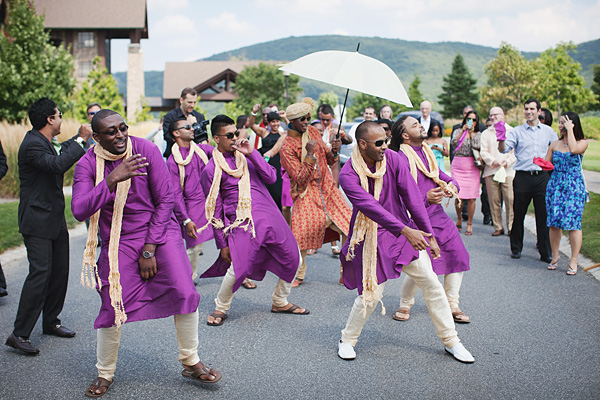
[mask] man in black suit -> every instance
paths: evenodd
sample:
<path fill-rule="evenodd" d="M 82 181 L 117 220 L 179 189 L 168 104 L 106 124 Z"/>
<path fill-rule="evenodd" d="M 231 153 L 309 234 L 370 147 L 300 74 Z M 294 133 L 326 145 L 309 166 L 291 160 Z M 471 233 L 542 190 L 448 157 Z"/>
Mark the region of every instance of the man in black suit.
<path fill-rule="evenodd" d="M 7 159 L 3 151 L 2 146 L 0 142 L 0 180 L 6 175 L 8 168 L 7 163 Z M 8 296 L 7 290 L 7 286 L 4 274 L 2 270 L 2 267 L 0 263 L 0 297 Z"/>
<path fill-rule="evenodd" d="M 197 92 L 193 89 L 188 87 L 183 89 L 179 101 L 180 101 L 180 105 L 166 114 L 163 119 L 163 133 L 166 144 L 166 148 L 163 155 L 166 159 L 170 156 L 172 147 L 174 143 L 174 139 L 170 133 L 169 128 L 174 121 L 181 120 L 186 120 L 191 124 L 198 123 L 205 120 L 204 114 L 194 110 L 198 97 Z"/>
<path fill-rule="evenodd" d="M 62 310 L 67 290 L 69 267 L 69 237 L 64 214 L 65 201 L 63 193 L 63 175 L 78 160 L 85 154 L 84 146 L 89 137 L 88 130 L 81 130 L 78 136 L 61 143 L 55 137 L 60 134 L 62 115 L 54 102 L 46 98 L 40 98 L 29 107 L 29 117 L 33 129 L 26 134 L 18 153 L 18 159 L 20 183 L 20 201 L 18 213 L 19 231 L 23 236 L 29 263 L 29 273 L 24 283 L 13 330 L 5 344 L 29 355 L 39 354 L 39 350 L 30 343 L 29 337 L 43 309 L 43 333 L 63 337 L 73 337 L 76 333 L 61 325 L 58 316 Z"/>

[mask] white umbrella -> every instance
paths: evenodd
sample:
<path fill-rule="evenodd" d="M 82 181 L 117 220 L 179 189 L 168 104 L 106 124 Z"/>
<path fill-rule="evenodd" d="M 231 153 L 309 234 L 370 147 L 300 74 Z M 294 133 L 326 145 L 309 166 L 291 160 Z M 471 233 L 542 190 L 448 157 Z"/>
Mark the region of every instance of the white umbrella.
<path fill-rule="evenodd" d="M 311 79 L 386 99 L 412 108 L 412 104 L 400 80 L 394 71 L 384 63 L 376 59 L 361 54 L 357 52 L 337 51 L 320 51 L 306 55 L 279 68 L 280 70 Z"/>

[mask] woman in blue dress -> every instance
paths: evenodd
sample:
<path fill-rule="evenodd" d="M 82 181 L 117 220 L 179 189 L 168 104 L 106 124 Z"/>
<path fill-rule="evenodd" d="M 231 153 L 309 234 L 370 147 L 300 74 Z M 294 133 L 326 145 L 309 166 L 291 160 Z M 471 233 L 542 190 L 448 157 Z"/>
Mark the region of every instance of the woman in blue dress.
<path fill-rule="evenodd" d="M 547 224 L 549 228 L 550 240 L 552 251 L 552 261 L 548 266 L 548 270 L 556 270 L 559 259 L 559 246 L 563 230 L 569 231 L 569 238 L 571 249 L 571 257 L 567 275 L 575 275 L 577 271 L 577 262 L 582 242 L 581 220 L 586 198 L 585 187 L 582 172 L 583 155 L 587 148 L 588 144 L 584 137 L 579 116 L 573 112 L 566 112 L 559 118 L 559 126 L 560 138 L 550 145 L 545 159 L 554 163 L 554 169 L 548 182 L 546 194 Z"/>
<path fill-rule="evenodd" d="M 432 119 L 430 126 L 428 137 L 425 142 L 433 151 L 436 158 L 436 161 L 441 172 L 445 172 L 444 161 L 444 157 L 448 157 L 449 153 L 446 140 L 442 137 L 443 135 L 440 123 Z"/>

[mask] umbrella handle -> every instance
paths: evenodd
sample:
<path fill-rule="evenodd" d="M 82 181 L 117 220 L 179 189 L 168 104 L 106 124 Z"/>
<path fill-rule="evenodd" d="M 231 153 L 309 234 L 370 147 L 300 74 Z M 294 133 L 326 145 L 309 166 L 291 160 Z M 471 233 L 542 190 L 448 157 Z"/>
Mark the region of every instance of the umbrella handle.
<path fill-rule="evenodd" d="M 336 135 L 336 139 L 339 139 L 340 137 L 341 123 L 342 125 L 343 116 L 345 111 L 346 105 L 347 100 L 349 92 L 349 89 L 347 89 L 344 101 L 343 106 L 342 112 L 340 116 L 340 120 L 338 126 L 338 131 Z"/>

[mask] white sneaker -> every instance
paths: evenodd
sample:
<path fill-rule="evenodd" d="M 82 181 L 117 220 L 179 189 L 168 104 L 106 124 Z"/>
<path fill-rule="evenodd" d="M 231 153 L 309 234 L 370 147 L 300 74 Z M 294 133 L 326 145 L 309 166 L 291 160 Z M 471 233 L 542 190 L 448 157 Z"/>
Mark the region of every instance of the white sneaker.
<path fill-rule="evenodd" d="M 354 348 L 351 344 L 343 342 L 340 340 L 339 344 L 338 355 L 341 358 L 345 360 L 352 360 L 356 358 L 356 354 L 354 350 Z"/>
<path fill-rule="evenodd" d="M 445 347 L 445 351 L 452 355 L 455 359 L 461 362 L 466 363 L 473 363 L 475 360 L 471 353 L 466 349 L 462 343 L 459 343 L 451 348 Z"/>

